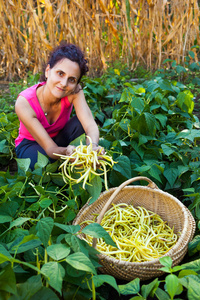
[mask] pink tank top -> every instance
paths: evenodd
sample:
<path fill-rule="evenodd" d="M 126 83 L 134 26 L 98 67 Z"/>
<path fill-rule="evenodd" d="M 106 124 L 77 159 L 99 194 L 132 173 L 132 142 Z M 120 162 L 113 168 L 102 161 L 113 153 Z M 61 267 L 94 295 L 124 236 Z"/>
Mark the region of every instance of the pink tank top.
<path fill-rule="evenodd" d="M 63 128 L 68 120 L 69 120 L 73 105 L 69 102 L 67 97 L 62 98 L 61 101 L 61 111 L 60 115 L 56 121 L 52 124 L 49 124 L 41 107 L 36 94 L 36 89 L 40 86 L 45 84 L 45 82 L 43 82 L 28 88 L 20 93 L 18 96 L 20 95 L 27 99 L 27 100 L 35 112 L 38 120 L 39 120 L 50 136 L 51 137 L 53 137 L 57 135 L 59 131 Z M 18 146 L 24 138 L 35 141 L 34 140 L 32 136 L 21 121 L 20 120 L 19 134 L 17 138 L 15 140 L 15 146 Z"/>

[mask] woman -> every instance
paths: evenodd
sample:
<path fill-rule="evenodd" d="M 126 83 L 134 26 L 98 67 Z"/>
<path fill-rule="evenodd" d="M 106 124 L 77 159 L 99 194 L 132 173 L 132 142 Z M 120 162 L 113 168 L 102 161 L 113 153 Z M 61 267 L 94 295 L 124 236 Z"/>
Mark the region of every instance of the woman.
<path fill-rule="evenodd" d="M 49 60 L 45 69 L 43 81 L 21 92 L 16 100 L 15 109 L 20 121 L 19 135 L 15 141 L 16 149 L 16 154 L 18 158 L 31 158 L 31 169 L 33 169 L 38 157 L 38 152 L 48 156 L 51 161 L 60 158 L 53 153 L 71 155 L 75 147 L 68 144 L 83 133 L 84 133 L 92 139 L 94 150 L 101 150 L 98 145 L 99 137 L 99 132 L 98 127 L 86 102 L 83 91 L 80 85 L 80 81 L 83 75 L 88 71 L 87 62 L 84 57 L 83 53 L 77 46 L 63 42 L 51 53 Z M 75 108 L 76 116 L 70 119 L 70 115 L 73 107 Z M 86 138 L 86 143 L 90 142 Z"/>

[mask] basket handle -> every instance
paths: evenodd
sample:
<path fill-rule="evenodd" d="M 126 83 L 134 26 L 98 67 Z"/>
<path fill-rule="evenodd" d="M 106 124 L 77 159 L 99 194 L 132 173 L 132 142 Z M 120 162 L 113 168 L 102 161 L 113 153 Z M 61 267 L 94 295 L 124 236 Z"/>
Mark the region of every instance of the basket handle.
<path fill-rule="evenodd" d="M 149 182 L 148 187 L 152 188 L 153 189 L 159 189 L 158 187 L 153 181 L 146 177 L 141 176 L 137 176 L 139 177 L 136 177 L 129 179 L 121 184 L 113 193 L 103 208 L 98 217 L 96 223 L 100 224 L 107 209 L 119 192 L 126 186 L 133 182 L 140 180 L 144 180 Z M 95 249 L 97 240 L 96 238 L 93 238 L 93 246 Z"/>

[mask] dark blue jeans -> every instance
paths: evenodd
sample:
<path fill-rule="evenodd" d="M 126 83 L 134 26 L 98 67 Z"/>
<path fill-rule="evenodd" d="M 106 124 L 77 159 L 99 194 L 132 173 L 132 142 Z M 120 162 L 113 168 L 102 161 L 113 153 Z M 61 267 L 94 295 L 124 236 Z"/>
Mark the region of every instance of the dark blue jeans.
<path fill-rule="evenodd" d="M 67 147 L 70 143 L 72 141 L 84 133 L 84 130 L 80 122 L 77 117 L 78 116 L 74 116 L 67 122 L 65 126 L 53 139 L 56 144 L 61 147 Z M 38 152 L 42 153 L 43 155 L 47 155 L 43 148 L 35 141 L 27 140 L 29 139 L 23 139 L 21 143 L 15 148 L 17 158 L 30 158 L 31 160 L 30 168 L 33 170 L 38 157 Z M 54 160 L 50 158 L 49 159 L 52 163 Z"/>

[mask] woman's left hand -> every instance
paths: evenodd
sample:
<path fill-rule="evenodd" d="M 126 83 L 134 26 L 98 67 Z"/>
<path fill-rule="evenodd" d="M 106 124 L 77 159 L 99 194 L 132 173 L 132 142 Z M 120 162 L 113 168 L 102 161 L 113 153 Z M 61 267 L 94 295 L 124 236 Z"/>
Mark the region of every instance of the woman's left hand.
<path fill-rule="evenodd" d="M 74 151 L 75 148 L 77 148 L 73 145 L 69 145 L 66 147 L 65 154 L 67 156 L 71 156 Z"/>
<path fill-rule="evenodd" d="M 93 149 L 95 152 L 96 150 L 98 154 L 105 154 L 105 149 L 101 146 L 97 145 L 99 146 L 93 145 Z"/>

